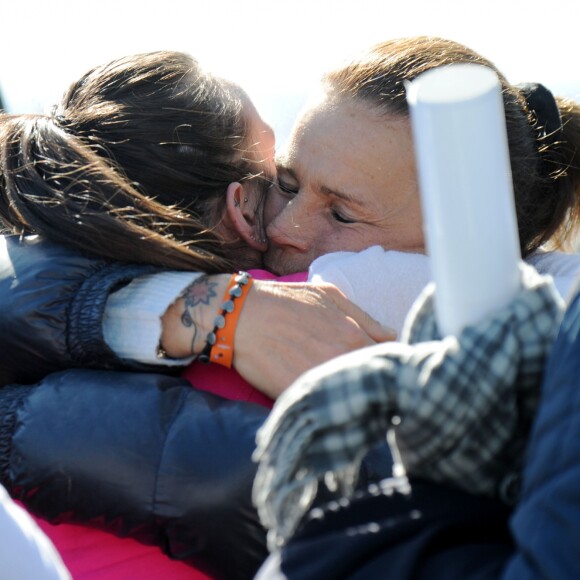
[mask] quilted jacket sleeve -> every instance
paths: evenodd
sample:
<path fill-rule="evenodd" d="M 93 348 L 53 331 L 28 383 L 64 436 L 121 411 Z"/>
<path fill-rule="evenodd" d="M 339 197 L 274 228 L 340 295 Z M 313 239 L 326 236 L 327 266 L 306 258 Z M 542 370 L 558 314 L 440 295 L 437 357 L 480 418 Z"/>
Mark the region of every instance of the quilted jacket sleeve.
<path fill-rule="evenodd" d="M 105 343 L 102 334 L 102 316 L 108 295 L 137 276 L 155 271 L 151 266 L 112 263 L 91 258 L 36 238 L 2 237 L 0 241 L 0 385 L 16 382 L 31 383 L 39 380 L 51 372 L 73 367 L 90 367 L 124 369 L 144 368 L 118 359 Z"/>

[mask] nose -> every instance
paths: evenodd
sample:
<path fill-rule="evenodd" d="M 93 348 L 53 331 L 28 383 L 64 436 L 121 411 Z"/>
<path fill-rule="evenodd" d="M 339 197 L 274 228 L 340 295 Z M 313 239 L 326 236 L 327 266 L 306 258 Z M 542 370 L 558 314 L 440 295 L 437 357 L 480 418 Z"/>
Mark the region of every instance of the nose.
<path fill-rule="evenodd" d="M 274 219 L 270 223 L 267 228 L 267 236 L 271 244 L 280 247 L 290 247 L 301 252 L 306 252 L 310 247 L 310 241 L 313 237 L 308 233 L 309 227 L 309 220 L 304 205 L 300 201 L 300 196 L 297 196 L 285 205 Z"/>

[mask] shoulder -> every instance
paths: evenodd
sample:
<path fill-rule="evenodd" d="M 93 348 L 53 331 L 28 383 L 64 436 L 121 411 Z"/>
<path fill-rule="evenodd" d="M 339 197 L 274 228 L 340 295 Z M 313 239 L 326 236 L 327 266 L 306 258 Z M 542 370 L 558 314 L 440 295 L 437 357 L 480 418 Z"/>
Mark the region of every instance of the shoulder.
<path fill-rule="evenodd" d="M 323 256 L 314 261 L 309 270 L 309 279 L 313 281 L 327 281 L 337 285 L 356 286 L 362 285 L 367 286 L 389 288 L 391 296 L 400 287 L 401 292 L 407 294 L 412 290 L 414 299 L 418 293 L 431 279 L 431 273 L 430 260 L 426 255 L 392 250 L 386 250 L 379 246 L 373 246 L 360 252 L 337 252 Z"/>
<path fill-rule="evenodd" d="M 101 267 L 107 262 L 102 260 L 49 241 L 40 236 L 0 236 L 0 261 L 3 267 L 9 265 L 15 270 L 20 269 L 24 266 L 37 268 L 43 271 L 50 270 L 55 263 L 59 267 L 84 268 L 88 266 Z"/>
<path fill-rule="evenodd" d="M 580 273 L 580 254 L 574 253 L 569 253 L 558 251 L 536 251 L 525 260 L 533 265 L 540 273 L 552 274 L 553 273 L 562 273 L 569 274 Z"/>
<path fill-rule="evenodd" d="M 526 259 L 540 274 L 552 276 L 556 287 L 564 299 L 569 297 L 580 275 L 580 254 L 574 253 L 568 253 L 557 251 L 537 251 Z"/>

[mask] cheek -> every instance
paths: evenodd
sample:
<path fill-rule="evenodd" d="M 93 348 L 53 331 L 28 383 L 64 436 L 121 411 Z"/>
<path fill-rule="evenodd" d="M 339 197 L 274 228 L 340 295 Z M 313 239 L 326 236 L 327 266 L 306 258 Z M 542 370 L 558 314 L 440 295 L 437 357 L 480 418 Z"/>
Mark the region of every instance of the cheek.
<path fill-rule="evenodd" d="M 321 252 L 328 243 L 333 244 L 334 236 L 334 228 L 329 227 L 328 220 L 324 215 L 324 207 L 315 202 L 307 201 L 305 196 L 300 194 L 290 199 L 283 197 L 284 203 L 282 208 L 267 226 L 267 232 L 269 240 L 279 246 L 292 246 L 304 253 Z"/>
<path fill-rule="evenodd" d="M 323 254 L 340 251 L 351 251 L 355 252 L 364 249 L 369 246 L 369 238 L 360 232 L 355 230 L 344 228 L 336 228 L 326 227 L 325 235 L 320 237 L 320 243 L 318 247 L 320 254 Z"/>

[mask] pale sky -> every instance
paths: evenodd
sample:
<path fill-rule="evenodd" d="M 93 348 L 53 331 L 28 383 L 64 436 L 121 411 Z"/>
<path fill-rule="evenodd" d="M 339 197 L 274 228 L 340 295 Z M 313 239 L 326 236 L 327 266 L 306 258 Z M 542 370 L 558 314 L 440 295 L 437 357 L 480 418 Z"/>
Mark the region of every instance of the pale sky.
<path fill-rule="evenodd" d="M 556 93 L 580 98 L 580 79 L 578 25 L 580 18 L 580 0 L 386 0 L 97 0 L 0 0 L 0 89 L 10 112 L 36 112 L 46 110 L 59 99 L 69 83 L 92 66 L 123 55 L 152 50 L 169 49 L 189 52 L 208 68 L 241 84 L 254 99 L 258 107 L 283 140 L 302 96 L 328 66 L 352 52 L 388 38 L 421 34 L 438 35 L 464 43 L 493 61 L 512 82 L 542 82 Z"/>

